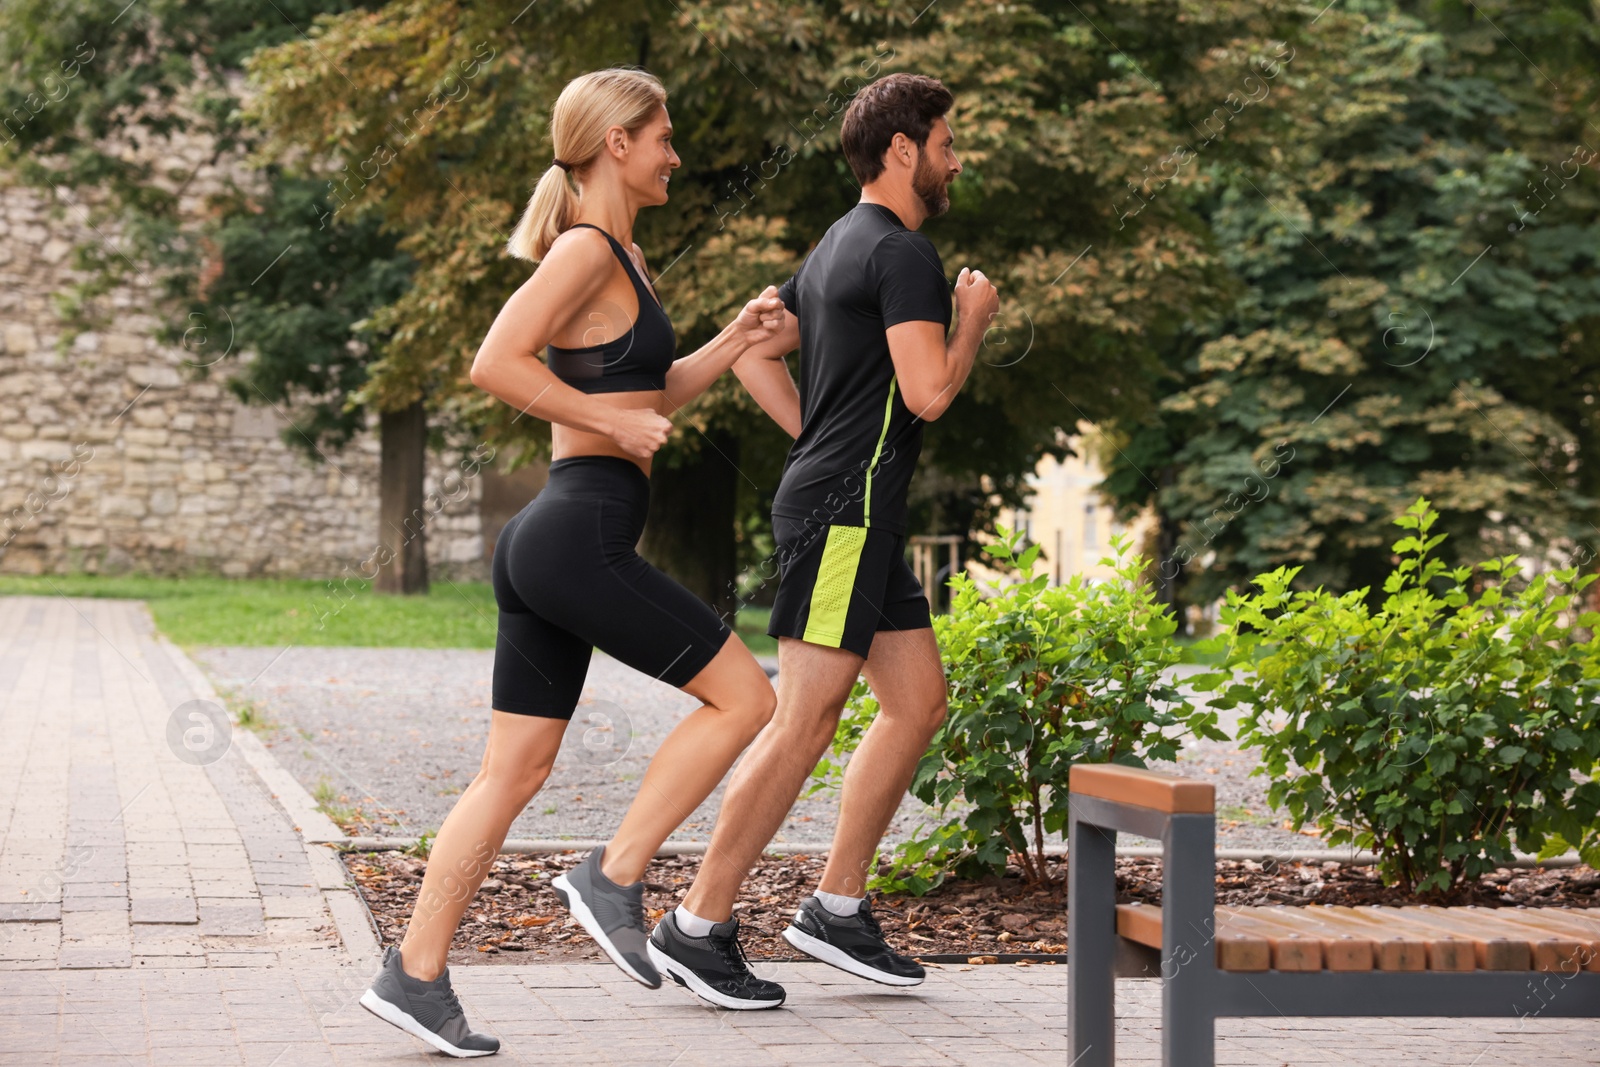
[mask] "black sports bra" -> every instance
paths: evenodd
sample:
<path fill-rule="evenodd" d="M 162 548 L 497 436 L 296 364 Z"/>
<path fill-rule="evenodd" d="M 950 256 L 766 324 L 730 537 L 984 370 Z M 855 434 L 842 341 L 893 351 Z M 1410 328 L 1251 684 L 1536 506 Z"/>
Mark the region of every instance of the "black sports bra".
<path fill-rule="evenodd" d="M 552 344 L 547 346 L 546 364 L 562 381 L 586 393 L 658 390 L 664 389 L 666 371 L 674 361 L 676 340 L 670 320 L 659 302 L 640 277 L 631 259 L 621 245 L 604 230 L 591 224 L 577 223 L 600 231 L 622 262 L 637 294 L 639 310 L 635 321 L 627 332 L 604 344 L 575 348 L 562 348 Z"/>

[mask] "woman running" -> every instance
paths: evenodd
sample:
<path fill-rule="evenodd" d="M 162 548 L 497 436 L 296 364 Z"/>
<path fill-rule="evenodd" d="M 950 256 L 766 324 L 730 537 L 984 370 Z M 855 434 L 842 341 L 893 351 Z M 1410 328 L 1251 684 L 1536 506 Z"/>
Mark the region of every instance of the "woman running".
<path fill-rule="evenodd" d="M 388 948 L 380 973 L 360 1000 L 370 1011 L 454 1057 L 490 1055 L 499 1049 L 498 1039 L 470 1031 L 445 967 L 453 934 L 515 820 L 546 780 L 583 687 L 592 646 L 703 701 L 662 743 L 616 836 L 553 884 L 577 920 L 625 972 L 652 989 L 661 981 L 647 954 L 641 878 L 661 843 L 703 802 L 774 712 L 775 696 L 768 678 L 744 645 L 706 604 L 638 556 L 635 549 L 646 518 L 651 456 L 669 437 L 671 413 L 701 393 L 752 347 L 777 335 L 785 308 L 770 286 L 699 352 L 676 360 L 674 329 L 646 279 L 643 257 L 630 238 L 638 209 L 667 202 L 670 173 L 679 166 L 661 82 L 642 70 L 612 69 L 585 74 L 567 85 L 554 106 L 551 129 L 556 158 L 539 182 L 508 246 L 511 253 L 540 265 L 505 304 L 483 342 L 470 373 L 473 383 L 516 408 L 552 423 L 552 458 L 547 486 L 501 531 L 492 558 L 492 583 L 498 606 L 491 728 L 481 767 L 436 835 L 417 905 L 401 946 Z M 546 363 L 534 356 L 548 342 Z"/>

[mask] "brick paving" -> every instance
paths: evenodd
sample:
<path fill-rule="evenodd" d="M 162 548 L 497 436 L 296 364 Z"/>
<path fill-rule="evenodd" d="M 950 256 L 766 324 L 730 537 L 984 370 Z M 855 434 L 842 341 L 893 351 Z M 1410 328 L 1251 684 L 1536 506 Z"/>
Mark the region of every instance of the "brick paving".
<path fill-rule="evenodd" d="M 0 1010 L 0 1064 L 219 1064 L 287 1067 L 441 1061 L 441 1057 L 365 1013 L 356 1002 L 375 966 L 377 948 L 367 917 L 333 856 L 314 841 L 332 830 L 253 737 L 207 718 L 216 694 L 191 662 L 154 634 L 147 613 L 136 601 L 0 597 Z M 945 966 L 913 991 L 878 989 L 817 964 L 765 965 L 790 991 L 788 1010 L 742 1013 L 711 1010 L 676 989 L 645 990 L 607 964 L 458 967 L 455 984 L 475 1022 L 504 1041 L 498 1062 L 586 1064 L 1065 1064 L 1066 967 Z M 1219 1023 L 1218 1063 L 1242 1065 L 1361 1062 L 1572 1065 L 1600 1063 L 1600 1023 L 1561 1020 L 1304 1020 L 1276 1018 Z M 1159 988 L 1148 982 L 1122 982 L 1119 1063 L 1158 1063 Z"/>

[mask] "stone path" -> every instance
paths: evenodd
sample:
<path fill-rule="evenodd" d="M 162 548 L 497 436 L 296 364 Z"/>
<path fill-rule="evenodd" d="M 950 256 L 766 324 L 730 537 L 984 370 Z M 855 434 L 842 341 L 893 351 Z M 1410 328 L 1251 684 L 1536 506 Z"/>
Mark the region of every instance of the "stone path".
<path fill-rule="evenodd" d="M 356 1005 L 378 955 L 368 918 L 330 851 L 304 842 L 333 830 L 251 734 L 217 718 L 212 687 L 186 657 L 156 636 L 139 603 L 58 598 L 0 598 L 0 1057 L 0 1064 L 202 1064 L 292 1067 L 443 1061 Z M 778 964 L 768 968 L 791 992 L 788 1010 L 748 1013 L 710 1011 L 675 989 L 645 990 L 608 965 L 462 967 L 456 986 L 473 1019 L 505 1042 L 498 1062 L 538 1064 L 1065 1064 L 1066 967 L 943 967 L 915 991 L 881 991 L 820 965 Z M 1590 1064 L 1600 1061 L 1600 1024 L 1562 1020 L 1236 1020 L 1219 1025 L 1218 1063 L 1424 1062 L 1486 1067 L 1497 1064 Z M 1150 982 L 1123 982 L 1120 1063 L 1157 1062 L 1159 990 Z"/>

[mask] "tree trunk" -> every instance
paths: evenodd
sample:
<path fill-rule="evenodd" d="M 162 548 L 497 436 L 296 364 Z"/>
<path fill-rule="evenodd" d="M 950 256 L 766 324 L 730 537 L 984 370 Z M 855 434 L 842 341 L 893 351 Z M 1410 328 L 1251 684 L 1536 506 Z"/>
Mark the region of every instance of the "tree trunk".
<path fill-rule="evenodd" d="M 428 592 L 425 528 L 429 515 L 424 506 L 424 467 L 426 455 L 427 431 L 425 408 L 420 400 L 404 410 L 380 413 L 379 532 L 378 568 L 374 583 L 374 592 L 393 594 L 423 594 Z"/>
<path fill-rule="evenodd" d="M 733 587 L 736 577 L 736 548 L 734 532 L 738 473 L 738 442 L 727 432 L 713 431 L 696 455 L 675 469 L 659 461 L 652 469 L 651 503 L 640 549 L 642 555 L 712 607 L 731 627 L 738 600 Z"/>

